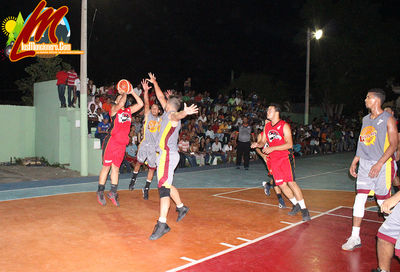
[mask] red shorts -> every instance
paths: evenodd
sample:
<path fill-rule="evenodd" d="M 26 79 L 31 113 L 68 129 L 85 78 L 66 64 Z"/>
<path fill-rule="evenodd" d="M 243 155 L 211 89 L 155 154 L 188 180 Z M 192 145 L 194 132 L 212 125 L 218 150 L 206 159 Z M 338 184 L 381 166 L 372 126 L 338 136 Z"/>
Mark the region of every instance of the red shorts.
<path fill-rule="evenodd" d="M 275 158 L 270 158 L 270 164 L 272 172 L 276 185 L 281 185 L 285 182 L 291 182 L 295 180 L 295 176 L 294 169 L 295 167 L 294 162 L 294 158 L 292 154 L 290 154 L 287 156 Z"/>
<path fill-rule="evenodd" d="M 102 160 L 103 166 L 109 166 L 113 164 L 118 167 L 120 167 L 125 155 L 126 145 L 121 144 L 117 142 L 113 141 L 112 136 L 107 135 L 104 140 L 103 142 L 102 149 Z"/>

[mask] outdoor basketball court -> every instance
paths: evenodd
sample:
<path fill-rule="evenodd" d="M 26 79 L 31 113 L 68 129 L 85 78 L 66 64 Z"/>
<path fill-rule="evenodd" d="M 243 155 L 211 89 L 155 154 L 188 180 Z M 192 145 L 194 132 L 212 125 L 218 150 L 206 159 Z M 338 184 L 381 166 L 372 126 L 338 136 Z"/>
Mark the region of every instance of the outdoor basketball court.
<path fill-rule="evenodd" d="M 151 190 L 149 200 L 143 200 L 140 189 L 144 183 L 144 178 L 139 178 L 134 192 L 126 190 L 129 182 L 128 176 L 124 175 L 119 188 L 121 207 L 115 207 L 109 201 L 104 208 L 96 202 L 97 181 L 94 177 L 35 182 L 24 182 L 0 185 L 0 239 L 2 246 L 0 253 L 1 271 L 104 271 L 108 270 L 127 271 L 369 271 L 377 266 L 376 253 L 376 233 L 383 220 L 376 211 L 375 203 L 368 203 L 369 207 L 361 230 L 362 248 L 349 252 L 342 251 L 341 246 L 351 233 L 352 208 L 355 182 L 348 177 L 348 170 L 353 154 L 336 154 L 332 155 L 303 158 L 296 161 L 296 174 L 299 185 L 303 188 L 306 202 L 313 220 L 303 224 L 300 214 L 294 217 L 286 215 L 289 209 L 278 209 L 276 195 L 265 196 L 260 184 L 266 177 L 263 164 L 252 164 L 249 171 L 235 169 L 234 167 L 195 171 L 178 171 L 175 176 L 175 183 L 185 204 L 191 208 L 188 214 L 180 223 L 176 222 L 175 206 L 171 207 L 168 220 L 171 231 L 159 240 L 153 241 L 148 240 L 158 217 L 159 200 L 157 190 Z M 392 271 L 400 270 L 400 263 L 394 259 L 392 263 Z"/>

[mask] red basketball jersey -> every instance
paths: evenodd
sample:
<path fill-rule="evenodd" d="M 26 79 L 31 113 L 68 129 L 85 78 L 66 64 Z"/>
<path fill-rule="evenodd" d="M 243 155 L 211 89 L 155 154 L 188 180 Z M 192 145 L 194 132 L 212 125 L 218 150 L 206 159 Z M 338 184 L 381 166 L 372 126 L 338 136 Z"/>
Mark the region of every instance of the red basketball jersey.
<path fill-rule="evenodd" d="M 287 124 L 285 121 L 281 120 L 274 125 L 272 125 L 272 122 L 269 122 L 265 125 L 264 130 L 267 140 L 267 142 L 270 147 L 277 146 L 285 144 L 284 134 L 283 129 L 285 124 Z M 273 151 L 273 152 L 269 154 L 271 158 L 274 158 L 288 156 L 289 152 L 288 150 L 284 150 L 282 151 Z"/>
<path fill-rule="evenodd" d="M 121 144 L 126 145 L 129 143 L 129 134 L 131 126 L 131 112 L 130 108 L 119 109 L 118 112 L 112 117 L 111 118 L 111 126 L 109 130 L 110 135 L 111 133 L 112 139 Z"/>

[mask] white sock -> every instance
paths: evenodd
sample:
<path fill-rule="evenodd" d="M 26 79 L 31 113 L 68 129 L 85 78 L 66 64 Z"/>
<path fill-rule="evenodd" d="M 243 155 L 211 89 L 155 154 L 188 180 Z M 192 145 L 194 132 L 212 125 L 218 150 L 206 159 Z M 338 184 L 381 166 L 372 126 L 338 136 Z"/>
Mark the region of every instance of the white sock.
<path fill-rule="evenodd" d="M 304 200 L 303 198 L 302 200 L 298 201 L 298 205 L 299 204 L 301 209 L 305 209 L 306 207 Z"/>
<path fill-rule="evenodd" d="M 297 201 L 295 197 L 294 197 L 290 199 L 289 199 L 293 205 L 296 205 L 297 203 Z"/>
<path fill-rule="evenodd" d="M 162 223 L 166 223 L 167 219 L 164 217 L 159 217 L 158 221 Z"/>
<path fill-rule="evenodd" d="M 183 203 L 180 204 L 175 207 L 179 208 L 182 208 L 184 206 Z"/>
<path fill-rule="evenodd" d="M 360 227 L 357 227 L 353 226 L 352 228 L 352 232 L 351 236 L 354 237 L 359 237 L 360 231 Z"/>
<path fill-rule="evenodd" d="M 135 171 L 132 173 L 137 174 L 139 173 Z"/>

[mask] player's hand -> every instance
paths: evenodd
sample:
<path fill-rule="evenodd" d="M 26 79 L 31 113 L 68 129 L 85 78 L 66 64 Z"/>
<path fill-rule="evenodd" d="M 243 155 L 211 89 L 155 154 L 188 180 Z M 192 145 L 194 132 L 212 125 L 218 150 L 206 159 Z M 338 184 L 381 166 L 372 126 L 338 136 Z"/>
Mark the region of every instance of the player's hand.
<path fill-rule="evenodd" d="M 392 212 L 391 210 L 398 202 L 395 198 L 391 197 L 391 198 L 385 200 L 382 204 L 380 208 L 382 213 L 390 214 Z"/>
<path fill-rule="evenodd" d="M 132 84 L 130 84 L 131 86 L 130 90 L 127 92 L 126 93 L 126 94 L 130 94 L 133 95 L 133 93 L 134 93 Z"/>
<path fill-rule="evenodd" d="M 198 112 L 198 110 L 197 105 L 193 104 L 192 105 L 188 107 L 185 102 L 184 105 L 184 111 L 185 111 L 187 115 L 197 114 Z"/>
<path fill-rule="evenodd" d="M 251 144 L 251 148 L 254 149 L 254 148 L 258 148 L 258 146 L 257 142 L 255 142 Z"/>
<path fill-rule="evenodd" d="M 169 97 L 173 95 L 173 92 L 171 90 L 167 90 L 165 94 L 166 98 L 169 99 Z"/>
<path fill-rule="evenodd" d="M 142 79 L 141 84 L 144 91 L 144 92 L 148 92 L 151 88 L 148 83 L 145 79 Z"/>
<path fill-rule="evenodd" d="M 269 154 L 274 151 L 272 147 L 264 147 L 262 151 L 264 152 L 262 153 Z"/>
<path fill-rule="evenodd" d="M 354 176 L 352 177 L 357 178 L 356 168 L 357 166 L 356 164 L 352 164 L 350 167 L 349 171 L 351 176 Z"/>
<path fill-rule="evenodd" d="M 146 80 L 146 81 L 151 83 L 153 84 L 157 83 L 156 78 L 154 74 L 150 72 L 151 73 L 148 73 L 149 78 L 147 79 Z"/>
<path fill-rule="evenodd" d="M 378 162 L 372 166 L 368 175 L 371 178 L 376 178 L 379 174 L 382 167 L 382 164 Z"/>

